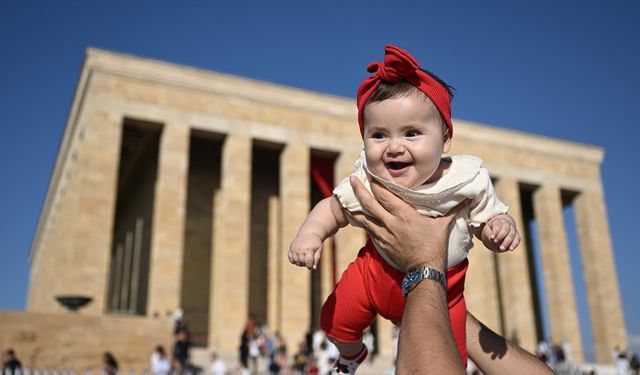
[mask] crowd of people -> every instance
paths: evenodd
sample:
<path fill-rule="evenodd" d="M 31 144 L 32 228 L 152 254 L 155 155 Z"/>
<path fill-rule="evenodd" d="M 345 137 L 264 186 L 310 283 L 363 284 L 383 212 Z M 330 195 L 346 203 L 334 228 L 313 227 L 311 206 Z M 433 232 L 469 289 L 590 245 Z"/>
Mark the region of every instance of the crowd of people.
<path fill-rule="evenodd" d="M 571 348 L 570 344 L 566 341 L 562 341 L 558 343 L 550 343 L 546 340 L 542 340 L 538 344 L 535 355 L 550 366 L 557 368 L 563 365 L 572 363 Z M 638 355 L 628 350 L 622 350 L 618 347 L 615 347 L 612 352 L 613 363 L 616 369 L 616 373 L 621 375 L 630 374 L 640 374 L 640 363 Z"/>
<path fill-rule="evenodd" d="M 272 333 L 268 326 L 258 324 L 254 317 L 250 317 L 242 331 L 239 349 L 239 361 L 237 373 L 257 373 L 280 374 L 286 373 L 303 374 L 326 374 L 330 372 L 331 367 L 339 355 L 337 348 L 329 341 L 323 331 L 318 328 L 309 330 L 297 343 L 295 350 L 290 350 L 285 340 L 277 331 Z"/>
<path fill-rule="evenodd" d="M 180 310 L 175 321 L 174 338 L 171 350 L 168 354 L 162 345 L 157 345 L 150 357 L 149 372 L 154 375 L 202 374 L 213 375 L 290 374 L 329 374 L 340 354 L 336 346 L 329 341 L 325 333 L 317 327 L 311 329 L 301 337 L 292 351 L 281 334 L 277 331 L 273 332 L 267 325 L 261 324 L 251 315 L 241 331 L 237 359 L 228 364 L 215 349 L 211 352 L 208 367 L 199 367 L 192 362 L 190 353 L 192 345 L 187 325 Z M 540 341 L 536 349 L 536 357 L 557 371 L 572 362 L 570 345 L 566 341 L 552 344 L 546 341 Z M 640 362 L 636 353 L 617 347 L 611 352 L 617 375 L 640 374 Z M 18 374 L 24 371 L 14 349 L 10 348 L 3 351 L 0 366 L 0 374 Z M 115 375 L 121 372 L 118 362 L 113 354 L 108 351 L 103 353 L 102 375 Z M 364 339 L 367 347 L 371 349 L 371 354 L 368 358 L 372 361 L 376 352 L 374 336 L 371 331 L 366 331 Z M 487 330 L 471 316 L 466 323 L 471 327 L 479 327 L 479 331 Z M 480 369 L 470 360 L 470 365 L 467 369 L 467 374 L 480 374 Z M 467 332 L 469 340 L 474 340 L 473 328 Z M 394 350 L 397 346 L 397 329 L 394 339 Z"/>
<path fill-rule="evenodd" d="M 339 355 L 337 348 L 329 341 L 323 331 L 318 328 L 310 330 L 300 338 L 295 350 L 290 349 L 282 335 L 278 331 L 272 332 L 267 325 L 258 323 L 254 317 L 250 316 L 241 331 L 238 349 L 238 359 L 232 363 L 225 362 L 216 349 L 210 353 L 209 368 L 203 368 L 196 365 L 192 362 L 190 352 L 192 345 L 188 327 L 184 319 L 182 310 L 178 309 L 174 317 L 174 339 L 170 357 L 161 345 L 157 345 L 150 358 L 151 372 L 155 375 L 166 375 L 188 373 L 194 374 L 203 373 L 214 375 L 234 374 L 245 375 L 257 373 L 278 374 L 328 374 Z M 375 348 L 369 331 L 367 335 L 371 347 Z"/>
<path fill-rule="evenodd" d="M 548 364 L 554 364 L 566 362 L 571 362 L 571 346 L 567 341 L 563 341 L 559 343 L 552 344 L 545 340 L 541 340 L 538 344 L 536 351 L 536 356 L 543 361 Z"/>
<path fill-rule="evenodd" d="M 173 348 L 168 356 L 162 346 L 157 346 L 150 357 L 151 373 L 155 375 L 191 374 L 224 375 L 277 374 L 329 374 L 335 362 L 340 354 L 335 345 L 330 342 L 323 331 L 316 326 L 300 337 L 294 349 L 290 347 L 278 331 L 272 331 L 266 324 L 262 324 L 250 315 L 240 333 L 237 360 L 225 361 L 216 350 L 211 351 L 209 364 L 207 368 L 198 367 L 191 362 L 190 351 L 192 345 L 187 326 L 180 313 L 175 325 Z M 546 341 L 540 341 L 536 349 L 536 356 L 542 361 L 554 368 L 571 363 L 571 347 L 567 341 L 552 344 Z M 618 374 L 640 374 L 640 364 L 636 354 L 615 348 L 613 352 L 614 362 Z M 376 347 L 372 332 L 367 330 L 364 339 L 372 354 L 376 353 Z M 472 361 L 469 361 L 468 374 L 477 374 L 481 373 Z M 117 370 L 117 363 L 110 353 L 105 353 L 105 369 L 109 368 L 109 357 L 114 362 Z M 397 330 L 394 339 L 394 350 L 397 345 Z M 373 361 L 374 355 L 369 355 L 368 360 Z M 16 359 L 13 351 L 9 357 Z"/>
<path fill-rule="evenodd" d="M 640 375 L 640 360 L 638 357 L 638 355 L 628 350 L 622 350 L 618 347 L 615 347 L 612 353 L 613 359 L 617 370 L 619 374 L 629 374 Z"/>

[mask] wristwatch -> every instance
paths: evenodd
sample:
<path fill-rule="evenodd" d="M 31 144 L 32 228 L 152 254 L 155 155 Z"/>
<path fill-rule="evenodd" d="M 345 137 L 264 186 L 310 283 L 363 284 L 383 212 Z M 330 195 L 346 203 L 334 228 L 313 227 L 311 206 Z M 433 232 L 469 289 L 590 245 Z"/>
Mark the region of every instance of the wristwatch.
<path fill-rule="evenodd" d="M 431 279 L 439 283 L 446 289 L 446 278 L 444 274 L 434 268 L 424 267 L 418 267 L 413 269 L 408 272 L 403 280 L 402 285 L 402 289 L 403 293 L 406 297 L 409 292 L 415 288 L 418 283 L 425 279 Z"/>

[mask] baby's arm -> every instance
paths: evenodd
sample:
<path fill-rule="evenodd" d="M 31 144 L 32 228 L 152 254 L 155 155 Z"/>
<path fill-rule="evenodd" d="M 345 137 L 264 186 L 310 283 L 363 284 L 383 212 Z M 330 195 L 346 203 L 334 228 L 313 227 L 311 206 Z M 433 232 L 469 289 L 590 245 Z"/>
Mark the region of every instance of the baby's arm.
<path fill-rule="evenodd" d="M 305 266 L 310 269 L 316 269 L 321 255 L 323 241 L 336 233 L 338 229 L 347 225 L 348 220 L 340 204 L 336 198 L 332 196 L 324 199 L 318 203 L 308 215 L 290 246 L 288 256 L 291 263 L 300 266 Z"/>
<path fill-rule="evenodd" d="M 478 229 L 475 233 L 478 238 L 480 238 L 485 246 L 492 251 L 501 252 L 513 250 L 518 246 L 521 240 L 513 218 L 507 214 L 500 214 L 490 219 Z"/>

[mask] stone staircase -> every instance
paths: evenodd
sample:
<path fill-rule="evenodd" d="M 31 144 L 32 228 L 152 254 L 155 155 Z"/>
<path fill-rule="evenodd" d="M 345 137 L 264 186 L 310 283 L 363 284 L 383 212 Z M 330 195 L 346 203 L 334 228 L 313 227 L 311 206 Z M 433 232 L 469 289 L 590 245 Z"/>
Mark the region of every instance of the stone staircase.
<path fill-rule="evenodd" d="M 373 362 L 367 360 L 358 368 L 358 375 L 384 375 L 393 374 L 392 369 L 392 362 L 390 357 L 377 356 Z M 195 365 L 202 368 L 206 374 L 208 373 L 211 349 L 203 348 L 191 348 L 191 362 Z M 226 364 L 229 371 L 233 370 L 237 366 L 238 360 L 237 353 L 231 352 L 224 353 L 219 353 L 221 358 Z M 261 358 L 259 362 L 259 368 L 265 369 L 267 365 L 267 360 Z M 266 371 L 261 373 L 266 374 Z"/>

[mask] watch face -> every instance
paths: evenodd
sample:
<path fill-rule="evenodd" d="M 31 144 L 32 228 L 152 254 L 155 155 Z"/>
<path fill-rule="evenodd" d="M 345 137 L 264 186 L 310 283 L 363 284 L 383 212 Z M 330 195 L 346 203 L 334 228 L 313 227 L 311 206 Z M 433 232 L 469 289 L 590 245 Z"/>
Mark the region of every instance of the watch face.
<path fill-rule="evenodd" d="M 425 267 L 415 269 L 407 273 L 402 283 L 402 289 L 405 296 L 411 291 L 420 280 L 427 279 L 431 279 L 436 281 L 442 285 L 446 290 L 446 279 L 443 274 L 436 270 Z"/>
<path fill-rule="evenodd" d="M 403 281 L 402 288 L 405 289 L 407 288 L 416 281 L 419 277 L 420 276 L 418 272 L 413 271 L 408 273 Z"/>

